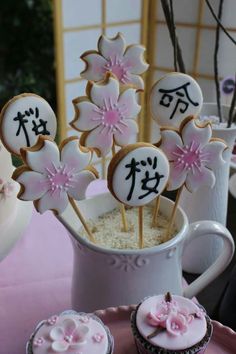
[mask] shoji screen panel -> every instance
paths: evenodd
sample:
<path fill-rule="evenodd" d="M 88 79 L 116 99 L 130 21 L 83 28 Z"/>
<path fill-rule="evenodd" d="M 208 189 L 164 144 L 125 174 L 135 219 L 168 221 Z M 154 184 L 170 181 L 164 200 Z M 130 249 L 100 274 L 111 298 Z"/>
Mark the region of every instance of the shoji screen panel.
<path fill-rule="evenodd" d="M 97 42 L 98 38 L 102 33 L 112 37 L 118 32 L 122 32 L 125 36 L 127 43 L 142 43 L 146 46 L 147 16 L 148 1 L 144 0 L 54 0 L 56 60 L 57 81 L 58 113 L 60 124 L 60 137 L 62 137 L 78 134 L 70 128 L 68 123 L 72 120 L 74 113 L 72 99 L 85 94 L 86 81 L 80 78 L 80 73 L 84 68 L 84 63 L 80 60 L 80 56 L 84 51 L 97 48 Z M 105 166 L 109 157 L 106 159 L 97 159 L 94 161 L 101 175 L 104 176 Z"/>

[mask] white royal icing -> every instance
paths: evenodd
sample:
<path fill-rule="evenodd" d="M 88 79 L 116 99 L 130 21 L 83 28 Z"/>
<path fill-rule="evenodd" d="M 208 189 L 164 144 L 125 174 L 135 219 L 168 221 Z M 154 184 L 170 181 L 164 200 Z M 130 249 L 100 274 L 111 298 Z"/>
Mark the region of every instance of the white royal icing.
<path fill-rule="evenodd" d="M 141 206 L 150 202 L 162 193 L 167 183 L 169 175 L 169 164 L 167 158 L 161 150 L 150 144 L 150 146 L 145 146 L 141 144 L 135 144 L 134 149 L 128 152 L 118 163 L 113 171 L 112 182 L 112 186 L 113 192 L 117 199 L 126 205 L 135 206 Z"/>
<path fill-rule="evenodd" d="M 54 139 L 56 134 L 57 124 L 56 118 L 54 113 L 48 102 L 41 97 L 34 94 L 27 93 L 15 97 L 4 106 L 1 117 L 1 132 L 4 143 L 8 149 L 15 154 L 20 155 L 20 148 L 33 146 L 37 141 L 39 135 L 45 135 Z"/>
<path fill-rule="evenodd" d="M 151 92 L 150 101 L 150 106 L 152 115 L 159 125 L 164 126 L 173 126 L 178 128 L 183 120 L 187 117 L 192 115 L 195 116 L 201 111 L 203 100 L 201 89 L 197 82 L 190 76 L 182 73 L 171 73 L 166 75 L 154 84 Z"/>

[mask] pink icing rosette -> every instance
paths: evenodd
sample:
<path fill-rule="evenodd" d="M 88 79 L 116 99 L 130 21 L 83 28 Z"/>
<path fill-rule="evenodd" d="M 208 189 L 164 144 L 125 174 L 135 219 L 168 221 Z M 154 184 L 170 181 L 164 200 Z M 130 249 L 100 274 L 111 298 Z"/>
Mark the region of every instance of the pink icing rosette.
<path fill-rule="evenodd" d="M 185 184 L 186 188 L 191 192 L 195 192 L 202 186 L 208 186 L 213 187 L 215 183 L 215 175 L 212 169 L 221 167 L 225 162 L 222 155 L 223 152 L 227 147 L 223 140 L 217 139 L 212 139 L 212 131 L 210 123 L 200 126 L 193 117 L 188 117 L 183 123 L 179 132 L 175 129 L 165 128 L 161 128 L 161 141 L 158 145 L 167 156 L 170 163 L 170 175 L 167 187 L 169 191 L 178 189 Z"/>
<path fill-rule="evenodd" d="M 92 157 L 91 151 L 80 146 L 78 138 L 72 137 L 64 140 L 59 149 L 56 143 L 46 137 L 40 136 L 36 145 L 32 148 L 28 148 L 20 149 L 25 165 L 18 168 L 14 172 L 13 177 L 17 182 L 21 184 L 21 190 L 17 198 L 28 201 L 33 201 L 37 210 L 42 213 L 48 210 L 52 210 L 60 214 L 65 210 L 69 202 L 69 198 L 80 200 L 85 198 L 85 194 L 87 187 L 97 177 L 97 171 L 89 165 Z"/>
<path fill-rule="evenodd" d="M 138 126 L 135 119 L 141 108 L 136 99 L 136 90 L 132 88 L 128 88 L 121 93 L 118 80 L 110 74 L 107 74 L 106 80 L 99 83 L 88 83 L 87 90 L 87 97 L 80 97 L 72 101 L 75 108 L 75 117 L 71 124 L 72 127 L 79 131 L 84 132 L 81 136 L 80 143 L 84 146 L 94 148 L 99 155 L 106 156 L 110 151 L 114 143 L 120 146 L 125 146 L 134 140 L 138 131 Z"/>
<path fill-rule="evenodd" d="M 118 33 L 115 37 L 110 39 L 103 35 L 99 38 L 98 45 L 98 51 L 86 51 L 80 58 L 86 63 L 86 68 L 81 74 L 82 77 L 88 80 L 95 81 L 99 81 L 104 79 L 106 73 L 110 72 L 115 75 L 121 84 L 126 85 L 130 85 L 137 89 L 144 89 L 144 84 L 143 80 L 139 75 L 143 73 L 148 69 L 148 64 L 144 61 L 143 55 L 145 48 L 140 45 L 133 45 L 126 47 L 125 39 L 121 33 Z"/>

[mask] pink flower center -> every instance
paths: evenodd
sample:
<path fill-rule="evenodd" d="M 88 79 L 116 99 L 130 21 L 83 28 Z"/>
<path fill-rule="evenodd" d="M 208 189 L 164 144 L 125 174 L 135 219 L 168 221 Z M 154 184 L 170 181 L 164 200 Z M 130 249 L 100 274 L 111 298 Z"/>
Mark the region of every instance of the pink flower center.
<path fill-rule="evenodd" d="M 195 144 L 197 143 L 192 142 L 191 145 L 186 145 L 182 147 L 181 146 L 177 146 L 177 150 L 171 153 L 175 156 L 175 159 L 176 167 L 182 167 L 182 169 L 191 170 L 194 174 L 196 169 L 200 171 L 203 164 L 208 161 L 207 157 L 207 153 L 202 152 L 201 148 L 200 150 L 200 145 Z"/>
<path fill-rule="evenodd" d="M 49 189 L 53 192 L 54 191 L 59 190 L 67 192 L 69 187 L 72 187 L 73 177 L 73 169 L 69 168 L 65 165 L 59 166 L 61 167 L 55 167 L 57 166 L 53 165 L 53 170 L 51 170 L 47 168 L 48 176 L 47 174 L 49 185 L 50 185 Z"/>
<path fill-rule="evenodd" d="M 171 328 L 174 330 L 179 330 L 180 326 L 175 322 L 174 321 L 171 325 Z"/>
<path fill-rule="evenodd" d="M 120 82 L 125 83 L 127 82 L 129 78 L 128 75 L 128 68 L 122 60 L 123 59 L 113 58 L 109 58 L 105 66 L 105 69 L 108 71 L 112 72 L 117 78 Z"/>
<path fill-rule="evenodd" d="M 105 124 L 114 125 L 120 120 L 119 113 L 116 109 L 112 110 L 111 110 L 104 113 L 104 122 Z"/>
<path fill-rule="evenodd" d="M 64 339 L 67 343 L 71 343 L 73 339 L 73 336 L 71 335 L 66 335 L 64 338 Z"/>

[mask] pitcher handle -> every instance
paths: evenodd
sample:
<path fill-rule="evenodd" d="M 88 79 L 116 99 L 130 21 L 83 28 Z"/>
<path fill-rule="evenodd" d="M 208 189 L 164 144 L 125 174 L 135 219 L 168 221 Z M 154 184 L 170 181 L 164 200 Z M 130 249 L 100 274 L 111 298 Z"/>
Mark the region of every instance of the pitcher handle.
<path fill-rule="evenodd" d="M 220 274 L 223 272 L 230 262 L 233 256 L 235 247 L 233 239 L 229 231 L 221 224 L 217 222 L 213 221 L 198 221 L 190 224 L 185 246 L 189 243 L 194 239 L 201 237 L 205 237 L 205 235 L 216 235 L 222 238 L 224 243 L 221 253 L 213 264 L 203 273 L 194 281 L 183 290 L 183 295 L 188 298 L 192 298 L 216 278 Z"/>

